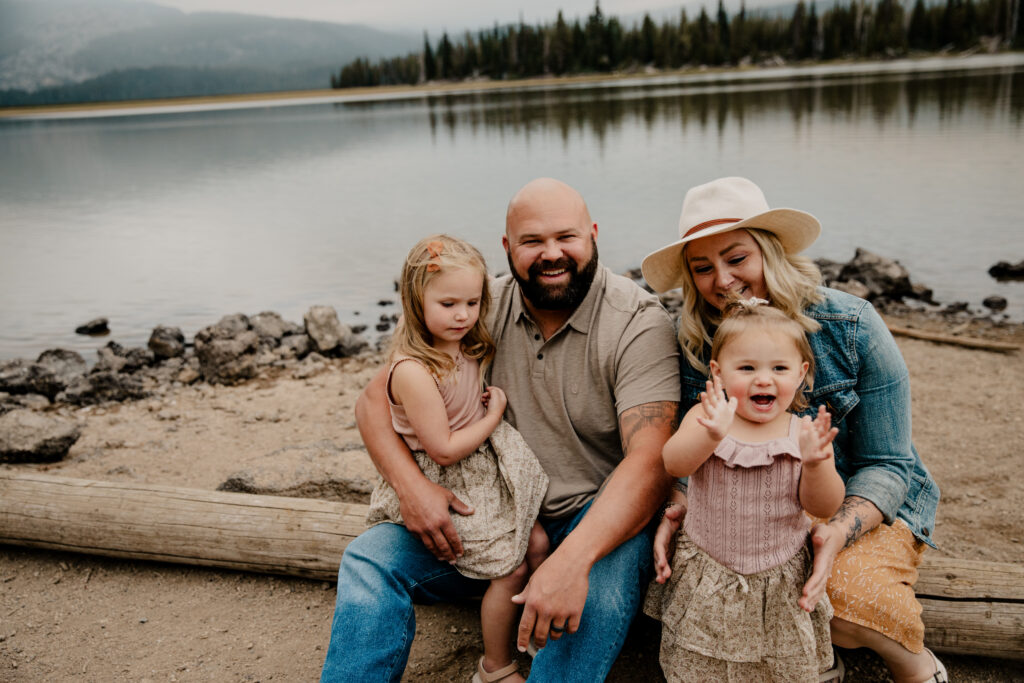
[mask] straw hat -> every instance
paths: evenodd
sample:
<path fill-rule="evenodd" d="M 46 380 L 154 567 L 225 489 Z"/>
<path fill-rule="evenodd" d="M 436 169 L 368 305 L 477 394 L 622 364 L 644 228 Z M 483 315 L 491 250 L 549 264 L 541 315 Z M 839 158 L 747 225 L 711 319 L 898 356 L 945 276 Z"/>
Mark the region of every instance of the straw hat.
<path fill-rule="evenodd" d="M 681 269 L 686 268 L 681 254 L 686 243 L 720 233 L 743 228 L 758 228 L 775 234 L 786 253 L 799 253 L 815 241 L 822 230 L 819 221 L 812 215 L 802 211 L 786 208 L 770 209 L 762 191 L 750 180 L 739 177 L 726 177 L 695 187 L 686 192 L 679 222 L 679 240 L 646 256 L 642 263 L 642 272 L 647 282 L 659 293 L 682 286 L 683 279 Z"/>

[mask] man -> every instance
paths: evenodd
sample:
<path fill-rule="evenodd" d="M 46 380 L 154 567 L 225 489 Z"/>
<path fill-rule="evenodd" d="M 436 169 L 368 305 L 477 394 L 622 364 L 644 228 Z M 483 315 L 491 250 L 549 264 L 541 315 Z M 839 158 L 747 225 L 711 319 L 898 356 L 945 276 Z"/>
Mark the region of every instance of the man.
<path fill-rule="evenodd" d="M 509 402 L 505 417 L 521 431 L 551 479 L 540 517 L 554 549 L 514 600 L 524 605 L 517 643 L 524 652 L 531 638 L 539 650 L 531 668 L 531 680 L 603 681 L 616 658 L 642 598 L 651 567 L 651 519 L 672 483 L 662 467 L 661 449 L 675 426 L 679 395 L 678 348 L 670 319 L 654 297 L 598 264 L 597 229 L 581 196 L 566 184 L 547 178 L 529 182 L 509 203 L 503 240 L 512 274 L 495 282 L 489 323 L 497 348 L 490 383 L 505 389 Z M 447 600 L 482 594 L 488 582 L 467 579 L 450 564 L 463 550 L 449 515 L 473 512 L 449 491 L 426 480 L 391 425 L 385 392 L 385 372 L 377 374 L 356 405 L 359 428 L 376 467 L 398 494 L 406 527 L 385 523 L 369 529 L 348 545 L 339 570 L 338 599 L 322 681 L 400 681 L 415 631 L 413 601 Z"/>

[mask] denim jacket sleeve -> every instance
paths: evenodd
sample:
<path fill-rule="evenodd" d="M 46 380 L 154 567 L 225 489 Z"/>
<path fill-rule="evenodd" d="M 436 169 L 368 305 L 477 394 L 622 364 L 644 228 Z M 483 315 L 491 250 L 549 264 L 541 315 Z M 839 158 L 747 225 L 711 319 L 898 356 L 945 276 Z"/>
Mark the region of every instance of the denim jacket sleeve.
<path fill-rule="evenodd" d="M 849 473 L 846 483 L 848 496 L 858 496 L 871 501 L 881 511 L 886 522 L 891 524 L 908 495 L 911 473 L 917 459 L 912 447 L 910 389 L 909 374 L 901 354 L 884 322 L 871 305 L 866 302 L 857 320 L 855 352 L 860 363 L 855 390 L 858 401 L 846 417 L 846 433 L 842 445 L 842 470 Z"/>
<path fill-rule="evenodd" d="M 835 443 L 837 469 L 845 482 L 847 495 L 862 497 L 872 502 L 890 525 L 897 517 L 904 520 L 917 538 L 931 545 L 939 490 L 912 443 L 912 430 L 909 374 L 901 353 L 882 319 L 869 302 L 835 290 L 823 289 L 824 301 L 809 308 L 807 312 L 821 324 L 821 329 L 809 337 L 817 365 L 809 412 L 825 404 L 839 430 Z"/>

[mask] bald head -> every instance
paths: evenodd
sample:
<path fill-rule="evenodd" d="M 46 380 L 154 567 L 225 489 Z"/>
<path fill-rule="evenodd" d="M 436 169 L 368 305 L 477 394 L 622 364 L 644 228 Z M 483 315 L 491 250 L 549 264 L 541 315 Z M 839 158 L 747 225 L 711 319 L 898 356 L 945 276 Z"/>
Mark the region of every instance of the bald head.
<path fill-rule="evenodd" d="M 510 236 L 512 231 L 523 222 L 556 215 L 573 216 L 577 226 L 588 226 L 592 223 L 589 211 L 580 193 L 564 182 L 551 178 L 539 178 L 529 182 L 516 193 L 509 203 L 506 216 L 506 236 Z"/>

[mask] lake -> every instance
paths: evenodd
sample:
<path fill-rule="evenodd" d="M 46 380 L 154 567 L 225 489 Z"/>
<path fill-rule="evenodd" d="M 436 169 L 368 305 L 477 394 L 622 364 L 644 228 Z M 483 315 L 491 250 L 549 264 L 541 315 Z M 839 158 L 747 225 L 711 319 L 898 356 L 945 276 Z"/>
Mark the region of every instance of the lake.
<path fill-rule="evenodd" d="M 506 202 L 521 185 L 537 176 L 557 176 L 582 191 L 598 224 L 602 262 L 618 272 L 638 266 L 645 254 L 675 239 L 680 206 L 686 188 L 725 175 L 747 175 L 763 188 L 772 207 L 795 207 L 816 214 L 825 230 L 808 254 L 845 262 L 858 246 L 898 260 L 942 302 L 967 301 L 976 309 L 988 294 L 1006 296 L 1012 319 L 1024 320 L 1024 282 L 998 283 L 985 272 L 994 262 L 1024 260 L 1024 161 L 1024 54 L 979 61 L 947 60 L 940 68 L 840 66 L 735 75 L 666 76 L 586 84 L 382 99 L 337 97 L 290 106 L 140 112 L 130 115 L 0 121 L 0 358 L 33 357 L 48 347 L 74 348 L 93 361 L 95 349 L 112 339 L 126 346 L 144 345 L 155 324 L 180 326 L 188 337 L 228 313 L 272 310 L 297 323 L 312 304 L 332 304 L 344 322 L 369 324 L 397 310 L 393 283 L 408 248 L 423 235 L 444 230 L 479 245 L 494 272 L 508 270 L 500 244 Z M 109 317 L 112 334 L 102 340 L 74 335 L 74 327 L 99 315 Z"/>

